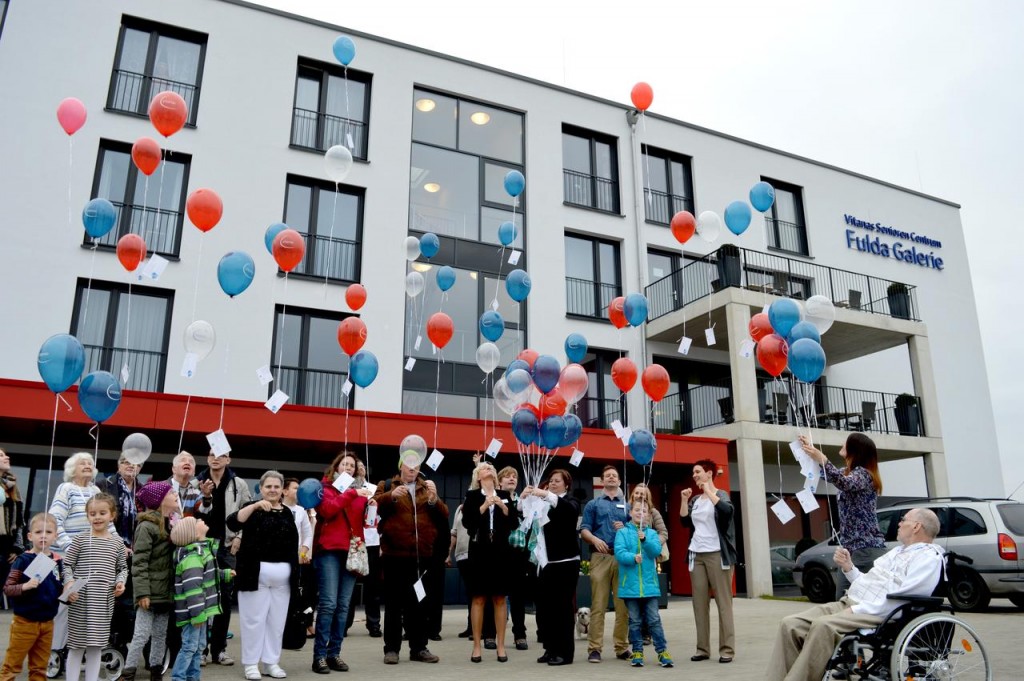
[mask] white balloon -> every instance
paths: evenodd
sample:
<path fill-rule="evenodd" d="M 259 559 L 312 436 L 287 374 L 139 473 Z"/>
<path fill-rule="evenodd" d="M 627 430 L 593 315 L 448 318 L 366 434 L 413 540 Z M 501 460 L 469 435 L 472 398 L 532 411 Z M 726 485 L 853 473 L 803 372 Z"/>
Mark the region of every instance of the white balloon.
<path fill-rule="evenodd" d="M 410 298 L 414 298 L 420 294 L 423 291 L 425 283 L 422 274 L 416 271 L 410 271 L 406 277 L 406 293 Z"/>
<path fill-rule="evenodd" d="M 127 461 L 135 465 L 142 465 L 149 457 L 152 452 L 152 443 L 149 437 L 142 433 L 131 433 L 124 441 L 122 447 L 122 454 Z"/>
<path fill-rule="evenodd" d="M 476 352 L 476 360 L 477 364 L 484 373 L 489 374 L 493 372 L 497 367 L 500 361 L 500 351 L 494 343 L 486 342 L 479 346 Z"/>
<path fill-rule="evenodd" d="M 184 345 L 186 352 L 192 353 L 196 355 L 198 360 L 202 360 L 208 356 L 214 348 L 216 343 L 216 334 L 214 328 L 209 322 L 202 320 L 198 320 L 191 323 L 186 329 L 184 335 Z"/>
<path fill-rule="evenodd" d="M 714 211 L 705 211 L 700 213 L 697 219 L 696 233 L 708 243 L 714 243 L 718 238 L 721 232 L 722 226 L 721 218 Z"/>
<path fill-rule="evenodd" d="M 326 172 L 329 178 L 336 183 L 340 183 L 344 181 L 352 167 L 353 163 L 353 158 L 349 149 L 342 145 L 335 145 L 328 149 L 324 157 Z"/>
<path fill-rule="evenodd" d="M 427 446 L 425 441 L 421 436 L 414 434 L 410 434 L 403 439 L 399 447 L 400 457 L 400 464 L 403 464 L 410 468 L 414 468 L 420 465 L 426 458 Z"/>
<path fill-rule="evenodd" d="M 510 390 L 504 377 L 503 377 L 494 384 L 492 392 L 495 404 L 506 414 L 511 416 L 524 402 L 522 398 L 513 394 Z"/>
<path fill-rule="evenodd" d="M 416 260 L 420 255 L 420 243 L 418 237 L 410 236 L 403 241 L 403 247 L 406 259 L 411 262 Z"/>
<path fill-rule="evenodd" d="M 835 319 L 835 308 L 833 303 L 828 297 L 821 295 L 814 295 L 807 300 L 805 306 L 806 321 L 811 322 L 817 329 L 820 334 L 823 334 L 829 330 L 833 324 Z"/>

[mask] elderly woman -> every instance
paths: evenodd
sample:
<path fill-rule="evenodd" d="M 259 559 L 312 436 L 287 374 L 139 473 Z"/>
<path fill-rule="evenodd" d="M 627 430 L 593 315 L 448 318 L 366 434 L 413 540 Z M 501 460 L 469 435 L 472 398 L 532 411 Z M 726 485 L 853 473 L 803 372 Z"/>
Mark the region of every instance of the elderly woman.
<path fill-rule="evenodd" d="M 55 518 L 58 532 L 56 540 L 52 548 L 60 552 L 66 551 L 74 537 L 81 533 L 90 531 L 90 524 L 86 512 L 86 505 L 89 499 L 101 491 L 94 483 L 95 469 L 92 455 L 87 452 L 78 452 L 69 457 L 64 466 L 64 482 L 56 488 L 49 512 Z"/>
<path fill-rule="evenodd" d="M 260 477 L 261 500 L 250 503 L 225 518 L 226 527 L 234 532 L 244 532 L 237 556 L 237 573 L 236 580 L 241 621 L 242 660 L 246 680 L 259 681 L 261 674 L 259 663 L 264 663 L 262 673 L 273 678 L 283 678 L 288 675 L 279 665 L 285 623 L 292 597 L 298 598 L 298 533 L 292 512 L 283 503 L 284 476 L 273 469 Z"/>
<path fill-rule="evenodd" d="M 22 551 L 22 536 L 25 524 L 24 511 L 24 505 L 17 486 L 17 478 L 11 471 L 11 462 L 5 451 L 0 448 L 0 581 L 5 582 L 9 570 L 9 566 Z"/>

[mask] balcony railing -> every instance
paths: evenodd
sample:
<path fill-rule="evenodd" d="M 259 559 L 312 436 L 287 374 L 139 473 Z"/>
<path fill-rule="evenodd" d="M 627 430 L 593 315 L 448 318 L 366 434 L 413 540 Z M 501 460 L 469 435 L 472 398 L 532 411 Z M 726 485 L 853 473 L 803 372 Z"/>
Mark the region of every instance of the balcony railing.
<path fill-rule="evenodd" d="M 765 222 L 767 230 L 769 247 L 800 254 L 807 255 L 808 251 L 805 225 L 770 218 L 765 215 Z"/>
<path fill-rule="evenodd" d="M 275 365 L 271 368 L 276 380 L 270 387 L 272 392 L 279 389 L 289 395 L 289 402 L 298 405 L 338 408 L 344 408 L 347 404 L 341 389 L 349 375 L 345 372 L 320 370 L 289 366 Z M 354 389 L 349 395 L 347 407 L 351 408 L 355 393 Z"/>
<path fill-rule="evenodd" d="M 296 107 L 293 112 L 291 144 L 295 146 L 318 151 L 325 151 L 335 145 L 349 146 L 354 158 L 366 159 L 366 124 L 361 121 Z M 348 139 L 351 134 L 351 147 Z"/>
<path fill-rule="evenodd" d="M 129 372 L 129 380 L 123 389 L 153 392 L 162 392 L 163 388 L 167 353 L 85 344 L 86 362 L 85 372 L 100 371 L 108 371 L 120 380 L 121 369 L 127 361 Z"/>
<path fill-rule="evenodd" d="M 694 209 L 693 199 L 684 196 L 666 193 L 651 189 L 645 189 L 646 209 L 646 219 L 649 221 L 668 225 L 675 214 L 684 210 L 692 213 Z"/>
<path fill-rule="evenodd" d="M 618 399 L 604 399 L 585 397 L 577 402 L 576 414 L 581 420 L 584 427 L 610 429 L 612 423 L 617 420 L 625 426 L 627 422 L 626 415 L 625 402 Z"/>
<path fill-rule="evenodd" d="M 738 256 L 722 255 L 721 249 L 694 261 L 649 285 L 646 289 L 651 320 L 668 314 L 726 287 L 740 287 L 779 296 L 786 296 L 805 300 L 814 295 L 822 295 L 830 299 L 836 306 L 915 321 L 919 320 L 915 286 L 772 254 L 738 248 Z"/>
<path fill-rule="evenodd" d="M 117 212 L 116 227 L 102 237 L 96 240 L 96 244 L 101 247 L 115 248 L 118 240 L 127 233 L 138 234 L 144 239 L 148 252 L 168 256 L 178 257 L 180 249 L 180 238 L 183 215 L 179 212 L 135 205 L 128 205 L 118 202 L 112 202 Z M 84 243 L 91 244 L 92 240 L 86 234 Z"/>
<path fill-rule="evenodd" d="M 306 252 L 301 263 L 292 271 L 297 274 L 343 281 L 358 281 L 359 277 L 361 248 L 359 242 L 326 236 L 302 234 L 306 244 Z"/>
<path fill-rule="evenodd" d="M 571 204 L 594 208 L 598 210 L 615 213 L 619 213 L 618 202 L 618 190 L 617 181 L 610 179 L 570 170 L 563 168 L 564 202 Z"/>
<path fill-rule="evenodd" d="M 567 314 L 599 318 L 606 318 L 609 306 L 612 300 L 621 295 L 621 286 L 614 284 L 607 284 L 581 279 L 566 277 L 566 306 Z"/>
<path fill-rule="evenodd" d="M 111 86 L 107 104 L 107 109 L 144 116 L 148 116 L 148 108 L 154 95 L 164 91 L 172 91 L 180 95 L 184 100 L 188 109 L 187 125 L 195 126 L 196 116 L 196 108 L 195 103 L 198 97 L 199 87 L 193 84 L 166 79 L 135 72 L 115 69 L 112 74 Z"/>

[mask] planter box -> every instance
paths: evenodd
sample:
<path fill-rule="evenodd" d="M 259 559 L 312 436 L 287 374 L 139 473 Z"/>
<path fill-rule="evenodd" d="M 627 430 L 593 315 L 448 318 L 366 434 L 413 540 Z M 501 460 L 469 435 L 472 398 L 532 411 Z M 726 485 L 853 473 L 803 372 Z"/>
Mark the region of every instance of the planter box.
<path fill-rule="evenodd" d="M 590 576 L 580 574 L 578 578 L 576 593 L 577 608 L 584 607 L 592 607 Z M 668 608 L 668 577 L 667 573 L 663 572 L 658 575 L 659 579 L 660 595 L 658 601 L 660 610 Z M 610 596 L 606 609 L 610 611 L 614 611 L 614 604 Z"/>

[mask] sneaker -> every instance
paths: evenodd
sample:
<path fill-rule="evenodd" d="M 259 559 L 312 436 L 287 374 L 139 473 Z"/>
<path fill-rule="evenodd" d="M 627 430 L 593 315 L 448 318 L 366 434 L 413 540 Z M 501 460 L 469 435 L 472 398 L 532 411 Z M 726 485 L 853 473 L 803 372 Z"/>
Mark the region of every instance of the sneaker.
<path fill-rule="evenodd" d="M 267 676 L 277 679 L 282 679 L 287 677 L 287 673 L 277 664 L 263 664 L 263 673 Z"/>
<path fill-rule="evenodd" d="M 230 666 L 234 665 L 235 661 L 225 651 L 221 651 L 216 658 L 215 662 L 219 665 L 226 666 Z"/>
<path fill-rule="evenodd" d="M 633 652 L 630 657 L 631 665 L 634 667 L 644 667 L 644 656 L 643 652 L 639 651 L 637 652 Z"/>
<path fill-rule="evenodd" d="M 338 656 L 335 656 L 327 658 L 327 663 L 330 668 L 335 671 L 344 672 L 349 671 L 349 666 Z"/>
<path fill-rule="evenodd" d="M 244 676 L 247 681 L 259 681 L 262 677 L 260 670 L 258 665 L 246 665 L 244 669 Z"/>
<path fill-rule="evenodd" d="M 399 656 L 397 652 L 393 651 L 389 651 L 385 653 L 383 660 L 384 664 L 393 665 L 399 664 Z"/>
<path fill-rule="evenodd" d="M 201 657 L 200 666 L 205 668 L 209 664 L 210 660 L 210 656 L 208 652 L 204 652 Z"/>
<path fill-rule="evenodd" d="M 629 649 L 616 653 L 616 658 L 622 660 L 629 660 L 633 659 L 633 654 Z"/>
<path fill-rule="evenodd" d="M 410 652 L 409 660 L 427 663 L 436 663 L 439 661 L 439 657 L 433 654 L 426 648 L 416 652 Z"/>
<path fill-rule="evenodd" d="M 669 652 L 667 651 L 662 651 L 657 654 L 658 660 L 661 667 L 666 668 L 670 668 L 674 667 L 674 662 Z"/>
<path fill-rule="evenodd" d="M 593 663 L 600 663 L 602 660 L 600 651 L 595 651 L 590 652 L 588 656 L 588 662 Z"/>
<path fill-rule="evenodd" d="M 496 639 L 484 639 L 484 648 L 490 650 L 495 650 L 497 647 L 496 643 Z"/>
<path fill-rule="evenodd" d="M 529 649 L 528 642 L 525 638 L 521 639 L 515 639 L 515 647 L 517 650 L 524 651 Z"/>
<path fill-rule="evenodd" d="M 313 661 L 312 666 L 312 671 L 318 674 L 329 674 L 331 670 L 324 658 L 318 658 Z"/>

